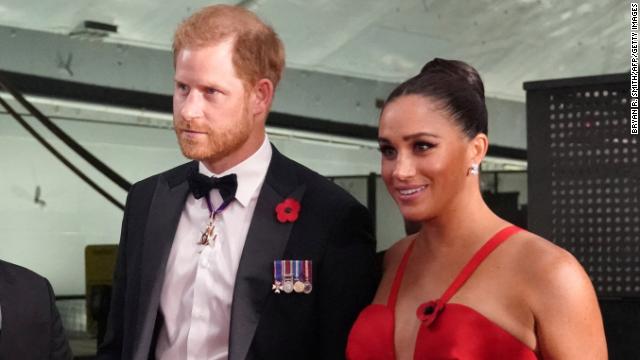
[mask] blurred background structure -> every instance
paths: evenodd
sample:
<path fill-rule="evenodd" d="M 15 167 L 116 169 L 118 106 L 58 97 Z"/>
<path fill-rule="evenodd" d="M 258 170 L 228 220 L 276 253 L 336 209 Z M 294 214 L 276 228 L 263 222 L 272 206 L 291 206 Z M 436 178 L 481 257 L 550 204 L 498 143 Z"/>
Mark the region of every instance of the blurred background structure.
<path fill-rule="evenodd" d="M 464 60 L 477 68 L 484 80 L 489 114 L 490 151 L 482 167 L 482 190 L 493 209 L 514 223 L 538 232 L 572 251 L 589 271 L 601 296 L 612 360 L 629 358 L 640 338 L 628 321 L 639 318 L 640 241 L 638 227 L 638 171 L 618 174 L 615 169 L 638 168 L 638 136 L 629 136 L 627 104 L 629 71 L 629 3 L 624 1 L 478 0 L 245 0 L 224 2 L 248 7 L 273 26 L 283 39 L 287 53 L 287 67 L 268 122 L 270 139 L 282 152 L 341 184 L 369 207 L 375 217 L 379 252 L 404 235 L 403 221 L 379 177 L 376 127 L 379 108 L 394 85 L 418 72 L 425 62 L 435 57 Z M 172 34 L 178 23 L 199 8 L 220 1 L 81 0 L 0 0 L 0 76 L 72 139 L 130 184 L 186 161 L 180 154 L 172 128 L 171 103 L 173 73 L 171 47 Z M 91 357 L 109 299 L 108 277 L 119 232 L 126 190 L 81 157 L 5 90 L 0 97 L 13 107 L 36 132 L 113 199 L 109 201 L 60 162 L 8 113 L 0 108 L 0 258 L 30 268 L 51 280 L 76 355 Z M 570 93 L 612 99 L 614 90 L 598 86 L 610 74 L 617 84 L 617 114 L 599 107 L 591 112 L 564 111 L 569 102 L 551 100 L 545 89 L 571 87 Z M 584 219 L 550 214 L 555 205 L 585 207 L 597 195 L 604 201 L 602 211 Z M 577 165 L 571 189 L 551 186 L 565 186 L 553 166 Z M 582 146 L 570 154 L 551 148 L 551 138 Z M 595 160 L 609 161 L 600 182 L 585 183 L 591 172 L 604 169 Z M 569 134 L 569 123 L 592 135 L 588 143 L 576 133 Z M 576 80 L 551 81 L 580 77 L 576 84 L 597 84 L 595 89 L 575 89 Z M 596 135 L 589 126 L 597 121 L 608 122 Z M 609 199 L 625 199 L 626 203 L 605 202 Z"/>

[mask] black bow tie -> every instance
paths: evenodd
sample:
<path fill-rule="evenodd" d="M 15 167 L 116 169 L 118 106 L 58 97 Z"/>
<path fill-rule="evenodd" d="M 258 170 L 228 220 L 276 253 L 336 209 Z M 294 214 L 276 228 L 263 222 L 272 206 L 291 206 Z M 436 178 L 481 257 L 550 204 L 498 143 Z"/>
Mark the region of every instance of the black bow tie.
<path fill-rule="evenodd" d="M 190 189 L 196 199 L 199 199 L 208 195 L 211 189 L 217 188 L 220 192 L 223 202 L 230 202 L 235 196 L 237 188 L 237 178 L 236 174 L 230 174 L 219 178 L 207 176 L 198 172 L 194 172 L 189 176 L 188 181 Z"/>

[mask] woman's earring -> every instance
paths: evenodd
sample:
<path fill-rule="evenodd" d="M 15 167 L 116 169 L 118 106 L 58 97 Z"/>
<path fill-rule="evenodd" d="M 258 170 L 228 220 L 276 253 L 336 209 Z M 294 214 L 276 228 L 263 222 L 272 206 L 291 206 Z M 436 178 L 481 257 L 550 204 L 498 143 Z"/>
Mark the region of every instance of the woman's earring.
<path fill-rule="evenodd" d="M 479 164 L 473 163 L 472 164 L 468 171 L 468 174 L 473 175 L 478 175 L 479 173 Z"/>

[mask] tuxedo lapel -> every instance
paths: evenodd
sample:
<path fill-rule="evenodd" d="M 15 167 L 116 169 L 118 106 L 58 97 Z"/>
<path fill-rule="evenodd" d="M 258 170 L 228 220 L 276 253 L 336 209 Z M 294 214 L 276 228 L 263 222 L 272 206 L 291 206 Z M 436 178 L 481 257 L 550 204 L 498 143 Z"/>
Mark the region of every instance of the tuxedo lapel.
<path fill-rule="evenodd" d="M 263 185 L 259 195 L 241 257 L 235 282 L 231 313 L 231 321 L 229 347 L 229 360 L 246 359 L 260 316 L 260 312 L 266 299 L 270 292 L 273 281 L 273 260 L 282 259 L 289 237 L 293 223 L 280 223 L 276 218 L 276 206 L 289 196 L 301 202 L 306 186 L 297 183 L 297 178 L 284 157 L 273 148 L 272 159 Z"/>
<path fill-rule="evenodd" d="M 161 291 L 164 279 L 166 265 L 179 220 L 189 191 L 187 180 L 187 175 L 197 167 L 197 162 L 192 162 L 172 173 L 160 178 L 154 193 L 151 203 L 145 230 L 142 248 L 142 259 L 139 301 L 140 317 L 138 323 L 140 327 L 137 332 L 136 348 L 134 352 L 133 359 L 148 359 L 149 351 L 154 352 L 150 348 L 158 311 Z"/>

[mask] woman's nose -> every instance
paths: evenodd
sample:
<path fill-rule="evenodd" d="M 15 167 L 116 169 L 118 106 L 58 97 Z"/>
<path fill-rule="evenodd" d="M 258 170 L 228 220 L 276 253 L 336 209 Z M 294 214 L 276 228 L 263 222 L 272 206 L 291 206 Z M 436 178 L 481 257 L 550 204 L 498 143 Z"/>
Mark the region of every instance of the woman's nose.
<path fill-rule="evenodd" d="M 410 178 L 414 176 L 416 171 L 414 161 L 409 156 L 401 155 L 399 154 L 397 158 L 393 173 L 394 177 L 399 180 L 405 180 Z"/>

